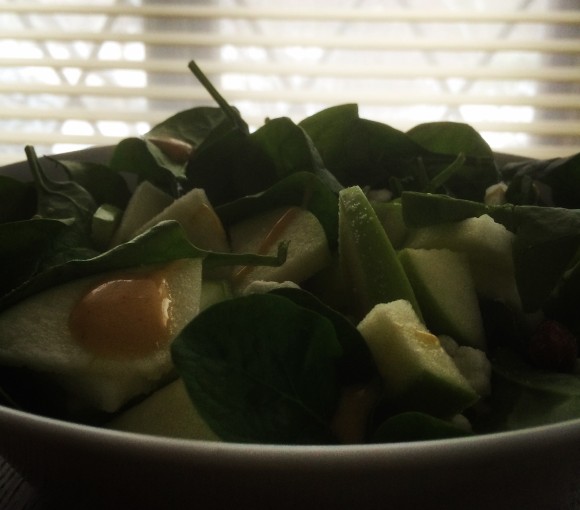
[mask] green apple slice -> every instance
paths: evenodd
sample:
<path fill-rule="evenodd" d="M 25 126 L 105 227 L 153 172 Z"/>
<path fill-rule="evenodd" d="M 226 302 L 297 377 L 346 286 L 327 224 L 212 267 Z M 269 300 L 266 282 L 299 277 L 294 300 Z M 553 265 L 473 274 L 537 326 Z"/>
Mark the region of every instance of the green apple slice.
<path fill-rule="evenodd" d="M 285 241 L 289 243 L 286 262 L 279 266 L 243 266 L 234 268 L 233 275 L 234 286 L 241 291 L 254 281 L 272 281 L 279 282 L 290 281 L 301 283 L 315 274 L 330 263 L 331 257 L 325 232 L 319 221 L 310 211 L 297 207 L 283 207 L 273 209 L 237 222 L 230 227 L 229 234 L 232 251 L 236 253 L 257 253 L 263 255 L 275 255 L 279 243 Z"/>
<path fill-rule="evenodd" d="M 419 316 L 421 316 L 419 306 L 410 283 L 399 260 L 396 252 L 374 210 L 361 188 L 356 185 L 339 191 L 339 253 L 340 263 L 353 296 L 355 316 L 362 317 L 375 305 L 401 299 L 409 300 Z"/>
<path fill-rule="evenodd" d="M 402 300 L 376 305 L 359 324 L 358 328 L 368 345 L 384 382 L 386 396 L 397 410 L 421 411 L 444 418 L 457 414 L 477 401 L 478 396 L 441 345 L 438 338 L 427 330 L 417 316 L 409 302 Z"/>
<path fill-rule="evenodd" d="M 390 240 L 395 249 L 400 249 L 403 245 L 408 233 L 408 229 L 403 219 L 402 204 L 400 200 L 396 199 L 387 202 L 383 202 L 370 200 L 374 210 Z"/>
<path fill-rule="evenodd" d="M 185 231 L 189 241 L 196 246 L 201 249 L 219 252 L 229 252 L 230 248 L 226 232 L 221 221 L 210 203 L 204 190 L 196 187 L 173 202 L 166 208 L 138 229 L 135 234 L 142 233 L 162 221 L 169 220 L 174 220 L 179 222 Z"/>
<path fill-rule="evenodd" d="M 173 202 L 173 198 L 169 195 L 153 185 L 148 181 L 143 181 L 137 186 L 130 199 L 121 218 L 119 225 L 113 235 L 110 243 L 111 247 L 121 244 L 133 238 L 138 229 L 158 214 Z"/>
<path fill-rule="evenodd" d="M 465 253 L 468 258 L 477 293 L 484 297 L 492 299 L 499 299 L 516 308 L 521 310 L 521 302 L 519 297 L 515 280 L 512 253 L 514 234 L 509 231 L 502 225 L 495 222 L 489 215 L 483 215 L 479 217 L 470 218 L 460 221 L 435 225 L 412 230 L 405 244 L 406 247 L 414 248 L 439 249 L 444 248 L 459 252 Z"/>
<path fill-rule="evenodd" d="M 174 370 L 170 352 L 171 341 L 200 310 L 202 280 L 202 259 L 185 259 L 158 266 L 119 271 L 78 279 L 40 292 L 5 310 L 0 316 L 0 363 L 9 366 L 21 366 L 46 375 L 66 390 L 71 403 L 85 408 L 114 412 L 134 397 L 149 393 L 172 376 Z"/>
<path fill-rule="evenodd" d="M 178 379 L 158 390 L 141 402 L 125 411 L 107 424 L 106 427 L 117 430 L 136 433 L 185 439 L 193 439 L 213 441 L 220 441 L 219 437 L 214 433 L 200 415 L 188 395 L 182 380 Z"/>
<path fill-rule="evenodd" d="M 461 344 L 485 350 L 485 339 L 481 314 L 467 255 L 445 249 L 414 249 L 408 248 L 399 252 L 399 258 L 408 276 L 420 305 L 427 327 L 436 334 L 447 334 Z"/>

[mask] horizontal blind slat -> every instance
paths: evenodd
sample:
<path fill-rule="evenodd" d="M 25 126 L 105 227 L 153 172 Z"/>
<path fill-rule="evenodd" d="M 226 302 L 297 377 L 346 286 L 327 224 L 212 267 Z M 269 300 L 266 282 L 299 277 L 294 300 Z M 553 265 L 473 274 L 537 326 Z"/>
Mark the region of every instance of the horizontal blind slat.
<path fill-rule="evenodd" d="M 98 134 L 88 135 L 81 135 L 65 134 L 54 132 L 42 132 L 34 131 L 18 132 L 6 130 L 0 130 L 0 143 L 11 144 L 17 145 L 23 143 L 35 145 L 69 144 L 90 145 L 107 145 L 115 143 L 123 137 L 111 135 L 110 136 Z"/>
<path fill-rule="evenodd" d="M 576 10 L 533 9 L 525 10 L 490 10 L 461 8 L 457 9 L 402 9 L 384 8 L 380 9 L 358 8 L 318 8 L 300 9 L 276 6 L 246 7 L 219 6 L 155 5 L 132 6 L 124 4 L 104 5 L 62 4 L 57 6 L 35 2 L 13 2 L 8 5 L 4 4 L 0 5 L 0 12 L 53 15 L 57 9 L 58 14 L 98 15 L 117 16 L 133 16 L 147 18 L 181 18 L 221 20 L 226 19 L 299 21 L 355 21 L 368 23 L 387 22 L 404 22 L 501 23 L 580 24 L 580 13 Z"/>
<path fill-rule="evenodd" d="M 314 64 L 301 64 L 266 62 L 239 62 L 197 60 L 198 65 L 208 74 L 226 74 L 230 73 L 287 76 L 304 76 L 318 78 L 354 78 L 358 80 L 371 79 L 402 79 L 431 78 L 442 79 L 456 77 L 477 80 L 529 80 L 543 82 L 580 82 L 580 69 L 565 66 L 541 67 L 508 67 L 492 66 L 479 68 L 463 66 L 437 65 L 395 66 L 391 67 L 366 64 L 353 64 L 347 65 L 318 63 Z M 154 59 L 141 61 L 133 60 L 60 59 L 4 58 L 0 57 L 0 67 L 5 69 L 10 67 L 66 68 L 73 68 L 89 71 L 120 70 L 134 70 L 151 73 L 191 74 L 184 60 L 164 60 Z"/>
<path fill-rule="evenodd" d="M 246 34 L 166 32 L 127 33 L 119 32 L 84 32 L 53 30 L 38 30 L 16 30 L 4 31 L 1 35 L 1 39 L 17 41 L 57 41 L 64 42 L 79 41 L 102 43 L 107 41 L 124 42 L 138 42 L 149 45 L 214 47 L 235 46 L 272 48 L 277 47 L 314 47 L 318 48 L 378 51 L 416 51 L 431 52 L 436 51 L 459 52 L 524 52 L 580 54 L 580 41 L 576 39 L 513 39 L 465 38 L 460 41 L 456 38 L 411 38 L 336 36 L 279 35 L 275 37 L 259 34 Z"/>
<path fill-rule="evenodd" d="M 45 108 L 29 108 L 25 109 L 11 108 L 0 109 L 0 119 L 16 120 L 55 121 L 61 122 L 72 121 L 107 122 L 147 123 L 153 125 L 163 121 L 176 112 L 146 111 L 139 111 L 126 109 L 120 110 L 68 108 L 51 109 Z M 556 121 L 542 120 L 533 120 L 529 122 L 487 121 L 478 121 L 470 123 L 478 132 L 506 132 L 548 136 L 568 136 L 572 134 L 580 134 L 580 120 L 560 120 Z M 245 116 L 245 120 L 252 125 L 259 126 L 265 121 L 260 117 Z M 397 128 L 405 131 L 413 127 L 413 124 L 403 123 L 398 123 Z M 293 117 L 292 121 L 299 122 L 302 118 Z M 4 140 L 0 139 L 0 144 Z"/>
<path fill-rule="evenodd" d="M 572 94 L 546 94 L 530 95 L 496 94 L 436 93 L 395 93 L 382 90 L 358 90 L 354 91 L 326 90 L 313 90 L 306 93 L 301 90 L 232 90 L 225 89 L 221 91 L 229 101 L 275 102 L 286 101 L 290 103 L 326 104 L 347 103 L 353 102 L 368 105 L 402 106 L 407 105 L 485 105 L 508 106 L 528 106 L 542 108 L 565 109 L 580 109 L 580 95 Z M 205 90 L 198 87 L 166 86 L 128 87 L 110 86 L 56 85 L 23 83 L 13 84 L 0 82 L 0 93 L 7 94 L 13 93 L 22 94 L 51 94 L 56 95 L 131 98 L 143 97 L 152 99 L 177 100 L 198 101 L 209 101 L 209 95 Z"/>

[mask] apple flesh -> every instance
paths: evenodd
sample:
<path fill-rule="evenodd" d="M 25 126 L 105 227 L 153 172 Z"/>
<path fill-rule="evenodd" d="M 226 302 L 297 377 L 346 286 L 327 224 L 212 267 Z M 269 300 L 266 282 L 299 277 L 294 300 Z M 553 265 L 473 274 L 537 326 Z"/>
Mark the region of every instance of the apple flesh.
<path fill-rule="evenodd" d="M 148 181 L 144 181 L 137 186 L 130 199 L 121 218 L 119 225 L 112 237 L 110 244 L 113 247 L 128 241 L 133 238 L 140 227 L 141 227 L 158 214 L 173 202 L 173 198 L 169 195 L 153 185 Z"/>
<path fill-rule="evenodd" d="M 0 316 L 0 362 L 4 365 L 25 367 L 48 376 L 67 391 L 72 406 L 114 412 L 134 397 L 149 393 L 169 378 L 174 370 L 169 349 L 171 341 L 200 310 L 202 280 L 202 259 L 184 259 L 162 266 L 117 272 L 79 279 L 45 290 L 5 310 Z M 139 319 L 153 310 L 139 299 L 116 299 L 115 305 L 99 309 L 96 321 L 107 326 L 106 332 L 98 334 L 103 338 L 100 347 L 107 345 L 108 350 L 104 355 L 101 349 L 95 349 L 93 342 L 89 347 L 71 328 L 71 314 L 79 302 L 93 290 L 103 284 L 148 276 L 150 271 L 164 278 L 169 298 L 165 342 L 158 344 L 151 334 L 147 339 L 152 348 L 136 352 L 126 350 L 126 345 L 131 344 L 140 349 L 147 333 L 139 325 Z M 168 305 L 161 299 L 158 306 L 164 309 Z M 126 317 L 137 318 L 132 322 Z M 118 337 L 111 343 L 112 336 Z"/>
<path fill-rule="evenodd" d="M 408 301 L 399 300 L 376 305 L 357 326 L 369 347 L 384 383 L 385 394 L 395 409 L 403 411 L 410 410 L 423 412 L 444 418 L 456 415 L 476 402 L 479 397 L 442 346 L 437 337 L 428 331 Z"/>
<path fill-rule="evenodd" d="M 521 309 L 521 302 L 517 289 L 515 278 L 512 253 L 514 234 L 509 231 L 502 225 L 495 222 L 488 214 L 477 217 L 469 218 L 461 221 L 430 226 L 412 230 L 405 244 L 406 247 L 413 248 L 439 249 L 444 248 L 454 251 L 465 253 L 469 259 L 470 268 L 478 295 L 486 298 L 500 300 L 517 309 Z"/>
<path fill-rule="evenodd" d="M 360 187 L 355 186 L 339 191 L 339 259 L 352 299 L 355 317 L 361 318 L 377 304 L 402 299 L 409 301 L 420 317 L 421 312 L 412 287 L 398 258 L 397 253 L 369 201 Z"/>
<path fill-rule="evenodd" d="M 139 228 L 135 233 L 137 235 L 144 232 L 162 221 L 173 220 L 178 221 L 185 231 L 188 239 L 192 244 L 201 249 L 218 252 L 229 252 L 230 248 L 226 232 L 221 221 L 210 203 L 204 190 L 196 187 L 170 204 L 170 205 Z"/>
<path fill-rule="evenodd" d="M 315 274 L 329 264 L 331 257 L 326 235 L 319 221 L 310 211 L 297 207 L 285 207 L 271 210 L 245 219 L 232 225 L 229 230 L 232 253 L 256 253 L 262 255 L 276 255 L 280 242 L 289 242 L 286 261 L 281 266 L 239 266 L 233 269 L 233 285 L 240 292 L 253 281 L 272 281 L 279 282 L 290 281 L 301 283 Z"/>
<path fill-rule="evenodd" d="M 399 254 L 400 260 L 410 280 L 420 305 L 427 327 L 437 335 L 444 334 L 449 335 L 460 344 L 484 350 L 485 340 L 483 324 L 477 296 L 468 260 L 465 254 L 445 249 L 417 249 L 405 248 Z"/>
<path fill-rule="evenodd" d="M 219 437 L 214 433 L 203 419 L 190 399 L 182 380 L 178 379 L 156 391 L 141 402 L 128 409 L 107 424 L 107 428 L 128 432 L 184 439 L 193 439 L 211 441 L 220 441 Z"/>

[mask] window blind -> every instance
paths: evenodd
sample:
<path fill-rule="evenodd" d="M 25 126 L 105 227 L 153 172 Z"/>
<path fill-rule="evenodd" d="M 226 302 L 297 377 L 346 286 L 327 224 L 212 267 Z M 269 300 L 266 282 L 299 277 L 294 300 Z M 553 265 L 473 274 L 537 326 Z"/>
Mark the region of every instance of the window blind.
<path fill-rule="evenodd" d="M 140 135 L 156 123 L 184 108 L 214 103 L 189 71 L 187 64 L 193 58 L 231 104 L 235 105 L 254 129 L 268 117 L 287 116 L 297 121 L 323 108 L 340 103 L 358 103 L 361 115 L 405 130 L 423 122 L 447 120 L 469 123 L 479 131 L 495 150 L 542 158 L 580 153 L 580 5 L 574 0 L 463 0 L 434 2 L 430 0 L 347 1 L 301 0 L 282 3 L 253 0 L 178 0 L 6 1 L 0 3 L 0 164 L 22 159 L 24 145 L 33 144 L 44 154 L 116 142 L 123 137 Z"/>

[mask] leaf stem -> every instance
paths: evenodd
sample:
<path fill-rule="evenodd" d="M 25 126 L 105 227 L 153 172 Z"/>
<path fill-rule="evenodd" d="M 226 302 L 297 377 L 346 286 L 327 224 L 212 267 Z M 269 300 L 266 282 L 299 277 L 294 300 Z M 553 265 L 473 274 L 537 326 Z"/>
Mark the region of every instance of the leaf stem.
<path fill-rule="evenodd" d="M 194 75 L 211 96 L 217 103 L 234 125 L 241 131 L 248 134 L 249 130 L 247 125 L 237 110 L 231 106 L 213 85 L 196 63 L 193 60 L 189 62 L 188 66 Z"/>

